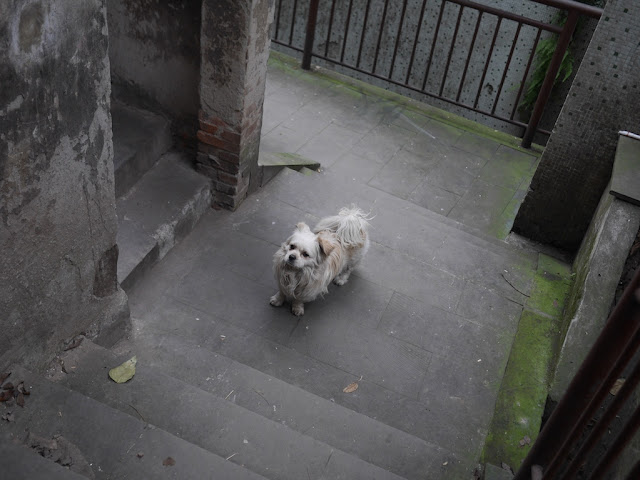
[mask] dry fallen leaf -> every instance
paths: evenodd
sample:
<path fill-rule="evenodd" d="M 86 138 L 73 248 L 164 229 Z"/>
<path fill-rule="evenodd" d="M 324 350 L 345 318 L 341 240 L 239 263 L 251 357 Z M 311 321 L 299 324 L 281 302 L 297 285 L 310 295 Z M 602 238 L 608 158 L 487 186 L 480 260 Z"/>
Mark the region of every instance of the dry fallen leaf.
<path fill-rule="evenodd" d="M 10 382 L 2 386 L 2 389 L 5 390 L 13 390 L 14 388 L 13 384 Z"/>
<path fill-rule="evenodd" d="M 2 372 L 4 373 L 0 373 L 0 386 L 11 374 L 11 372 Z"/>
<path fill-rule="evenodd" d="M 114 368 L 109 371 L 109 376 L 114 382 L 119 383 L 124 383 L 130 380 L 135 374 L 135 368 L 137 361 L 137 357 L 133 356 L 132 358 L 126 361 L 119 366 Z"/>
<path fill-rule="evenodd" d="M 144 453 L 142 452 L 138 452 L 137 454 L 137 458 L 142 458 L 144 455 Z"/>
<path fill-rule="evenodd" d="M 21 393 L 20 392 L 16 398 L 16 404 L 21 407 L 24 407 L 25 404 L 24 395 Z"/>
<path fill-rule="evenodd" d="M 358 384 L 357 382 L 353 382 L 343 389 L 343 392 L 346 393 L 351 393 L 357 390 L 358 388 Z"/>
<path fill-rule="evenodd" d="M 343 392 L 346 393 L 351 393 L 357 390 L 359 385 L 358 386 L 358 382 L 362 380 L 363 377 L 361 376 L 359 380 L 355 382 L 353 382 L 343 389 Z"/>
<path fill-rule="evenodd" d="M 163 462 L 163 466 L 174 466 L 176 462 L 175 461 L 172 457 L 167 457 Z"/>
<path fill-rule="evenodd" d="M 0 392 L 0 402 L 5 402 L 13 398 L 13 391 L 9 390 L 5 390 L 5 391 Z"/>
<path fill-rule="evenodd" d="M 626 379 L 622 378 L 618 378 L 610 390 L 610 394 L 614 396 L 616 396 L 621 388 L 624 384 Z"/>
<path fill-rule="evenodd" d="M 526 445 L 530 445 L 531 441 L 530 437 L 525 435 L 519 442 L 520 447 L 524 447 Z"/>

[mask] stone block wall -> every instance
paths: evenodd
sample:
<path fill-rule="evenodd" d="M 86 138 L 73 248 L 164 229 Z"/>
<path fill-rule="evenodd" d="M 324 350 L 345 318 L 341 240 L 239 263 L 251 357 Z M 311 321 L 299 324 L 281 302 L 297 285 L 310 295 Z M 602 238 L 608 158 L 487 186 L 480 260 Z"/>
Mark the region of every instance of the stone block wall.
<path fill-rule="evenodd" d="M 0 177 L 0 369 L 12 362 L 22 362 L 36 370 L 70 338 L 82 332 L 107 344 L 123 333 L 129 323 L 127 295 L 118 287 L 116 273 L 117 257 L 112 138 L 110 108 L 110 83 L 106 10 L 105 0 L 7 0 L 0 3 Z"/>
<path fill-rule="evenodd" d="M 525 199 L 516 218 L 513 231 L 533 239 L 571 251 L 577 250 L 593 216 L 601 196 L 610 178 L 619 130 L 640 131 L 640 3 L 634 0 L 609 0 L 573 83 Z"/>
<path fill-rule="evenodd" d="M 134 103 L 149 109 L 163 112 L 173 120 L 174 130 L 195 140 L 199 102 L 198 94 L 200 59 L 201 0 L 107 0 L 107 8 L 109 31 L 109 52 L 114 93 L 114 97 L 126 103 Z"/>

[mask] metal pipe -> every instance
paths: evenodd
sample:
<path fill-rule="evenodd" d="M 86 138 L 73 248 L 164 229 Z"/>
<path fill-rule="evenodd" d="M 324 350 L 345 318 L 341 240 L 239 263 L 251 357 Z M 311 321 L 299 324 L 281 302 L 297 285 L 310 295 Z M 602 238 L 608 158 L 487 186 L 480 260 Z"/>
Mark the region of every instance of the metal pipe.
<path fill-rule="evenodd" d="M 352 11 L 352 6 L 353 0 L 349 0 L 348 12 L 346 21 L 345 22 L 345 28 L 343 38 L 343 44 L 340 58 L 340 62 L 343 63 L 344 62 L 344 58 L 347 41 Z"/>
<path fill-rule="evenodd" d="M 475 28 L 465 65 L 459 86 L 456 97 L 456 101 L 459 101 L 468 69 L 475 44 L 477 37 L 483 14 L 483 12 L 479 11 L 477 20 Z"/>
<path fill-rule="evenodd" d="M 521 146 L 525 148 L 530 148 L 535 133 L 549 98 L 564 56 L 578 21 L 579 15 L 576 11 L 570 11 L 565 24 L 563 30 L 558 39 L 556 49 L 552 58 L 529 121 L 529 123 L 522 140 Z"/>
<path fill-rule="evenodd" d="M 460 6 L 455 27 L 454 32 L 451 43 L 447 58 L 445 69 L 443 75 L 442 80 L 438 94 L 442 96 L 444 89 L 448 72 L 450 65 L 452 55 L 457 37 L 462 16 L 464 12 L 464 6 Z"/>
<path fill-rule="evenodd" d="M 356 67 L 359 68 L 360 64 L 362 51 L 368 18 L 371 0 L 367 0 L 366 8 L 365 9 L 365 13 L 363 21 L 362 30 L 359 47 L 358 55 L 356 63 Z"/>
<path fill-rule="evenodd" d="M 606 379 L 617 377 L 624 367 L 617 361 L 621 352 L 640 328 L 640 315 L 632 316 L 638 308 L 635 292 L 640 286 L 640 269 L 638 269 L 631 283 L 627 288 L 567 389 L 564 395 L 554 410 L 515 476 L 513 480 L 529 480 L 532 465 L 546 466 L 562 446 L 580 418 L 584 418 L 583 414 L 592 402 L 600 387 L 604 385 Z"/>
<path fill-rule="evenodd" d="M 516 98 L 514 104 L 510 117 L 512 119 L 513 119 L 517 110 L 520 99 L 531 67 L 535 56 L 536 51 L 541 35 L 542 30 L 538 29 L 537 33 L 536 38 L 532 47 L 528 62 L 524 72 Z"/>
<path fill-rule="evenodd" d="M 394 52 L 392 58 L 389 75 L 389 78 L 391 78 L 393 74 L 393 71 L 401 37 L 402 33 L 402 28 L 404 21 L 405 13 L 406 15 L 407 0 L 404 0 L 401 14 L 400 19 L 398 31 L 394 48 Z"/>
<path fill-rule="evenodd" d="M 498 33 L 501 26 L 502 18 L 498 17 L 497 25 L 496 26 L 487 58 L 478 88 L 476 96 L 474 103 L 473 108 L 476 109 L 479 101 L 480 96 L 486 76 L 493 52 L 496 42 Z"/>
<path fill-rule="evenodd" d="M 311 0 L 310 2 L 307 22 L 306 31 L 305 44 L 303 53 L 302 68 L 310 71 L 313 46 L 316 28 L 319 0 Z"/>
<path fill-rule="evenodd" d="M 426 70 L 422 86 L 422 90 L 425 90 L 429 75 L 432 61 L 434 55 L 434 51 L 437 43 L 439 30 L 440 25 L 442 21 L 443 12 L 445 7 L 446 0 L 442 0 L 441 6 L 440 7 L 438 19 L 435 30 L 432 43 Z"/>
<path fill-rule="evenodd" d="M 374 58 L 374 64 L 373 62 L 372 72 L 375 72 L 377 64 L 380 46 L 385 25 L 388 6 L 389 0 L 385 0 L 385 1 L 380 27 Z"/>
<path fill-rule="evenodd" d="M 428 0 L 423 0 L 422 6 L 418 22 L 416 26 L 416 32 L 410 60 L 405 81 L 405 84 L 409 85 L 410 76 L 414 61 L 416 49 L 417 49 L 418 42 L 423 20 L 426 7 L 426 1 Z"/>
<path fill-rule="evenodd" d="M 513 56 L 514 51 L 518 41 L 520 32 L 521 30 L 522 24 L 518 23 L 514 39 L 512 43 L 510 51 L 508 57 L 498 89 L 496 95 L 494 103 L 492 109 L 492 114 L 494 114 L 496 110 L 504 84 Z"/>
<path fill-rule="evenodd" d="M 542 4 L 570 11 L 574 11 L 594 18 L 598 18 L 602 15 L 603 9 L 573 0 L 532 0 L 536 3 Z"/>
<path fill-rule="evenodd" d="M 325 45 L 325 49 L 324 53 L 325 57 L 328 56 L 328 52 L 332 30 L 333 24 L 333 19 L 334 17 L 336 0 L 332 0 L 332 2 L 328 26 L 328 30 Z"/>

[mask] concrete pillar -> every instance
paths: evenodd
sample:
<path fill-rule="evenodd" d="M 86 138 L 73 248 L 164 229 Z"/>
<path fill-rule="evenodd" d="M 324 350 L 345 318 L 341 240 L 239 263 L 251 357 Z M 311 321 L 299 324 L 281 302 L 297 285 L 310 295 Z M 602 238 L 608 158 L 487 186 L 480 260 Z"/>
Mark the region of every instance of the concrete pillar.
<path fill-rule="evenodd" d="M 12 362 L 22 363 L 36 370 L 44 367 L 48 359 L 76 335 L 82 333 L 109 346 L 127 332 L 129 320 L 127 297 L 117 283 L 118 248 L 116 244 L 117 219 L 115 210 L 107 20 L 104 0 L 12 0 L 0 3 L 0 115 L 0 288 L 0 369 Z"/>
<path fill-rule="evenodd" d="M 571 251 L 578 249 L 610 177 L 618 139 L 618 130 L 638 131 L 640 123 L 640 57 L 638 51 L 640 32 L 640 3 L 636 0 L 609 0 L 580 66 L 531 184 L 530 189 L 516 217 L 513 230 L 521 235 Z"/>
<path fill-rule="evenodd" d="M 197 158 L 197 169 L 213 179 L 215 203 L 233 211 L 251 191 L 261 184 L 262 169 L 258 166 L 258 157 L 267 63 L 270 45 L 270 26 L 273 18 L 274 0 L 204 0 L 202 8 L 200 109 L 198 134 L 199 150 Z"/>

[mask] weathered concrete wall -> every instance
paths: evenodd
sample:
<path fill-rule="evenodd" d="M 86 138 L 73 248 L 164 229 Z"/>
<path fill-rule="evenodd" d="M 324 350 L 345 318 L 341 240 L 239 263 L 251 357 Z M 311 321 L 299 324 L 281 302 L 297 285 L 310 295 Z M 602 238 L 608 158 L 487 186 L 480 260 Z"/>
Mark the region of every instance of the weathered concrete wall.
<path fill-rule="evenodd" d="M 570 91 L 525 199 L 514 223 L 514 231 L 537 241 L 552 244 L 570 251 L 577 250 L 593 215 L 603 191 L 610 177 L 619 130 L 637 130 L 640 123 L 640 53 L 638 40 L 640 36 L 640 3 L 634 0 L 609 0 Z"/>
<path fill-rule="evenodd" d="M 385 0 L 320 0 L 314 52 L 339 60 L 344 53 L 344 61 L 359 68 L 385 76 L 391 72 L 391 79 L 405 83 L 411 59 L 423 0 L 408 0 L 401 28 L 403 1 L 388 3 L 381 40 L 378 45 L 378 34 L 384 11 Z M 460 99 L 465 104 L 473 104 L 479 89 L 478 109 L 491 110 L 505 71 L 505 67 L 516 33 L 516 22 L 506 20 L 501 23 L 484 82 L 480 84 L 498 19 L 495 15 L 483 14 Z M 442 21 L 437 28 L 441 0 L 427 2 L 420 30 L 409 82 L 412 87 L 421 89 L 436 29 L 438 33 L 426 91 L 438 94 L 445 69 L 460 7 L 448 2 L 443 12 Z M 314 58 L 314 63 L 427 103 L 485 125 L 516 135 L 523 134 L 523 128 L 425 95 L 367 75 Z M 533 26 L 523 26 L 515 43 L 513 58 L 506 75 L 496 113 L 508 118 L 513 110 L 537 31 Z M 478 15 L 476 9 L 464 8 L 443 92 L 444 97 L 455 99 L 461 82 Z M 308 3 L 283 0 L 275 22 L 273 35 L 285 42 L 291 41 L 294 46 L 303 49 Z M 531 19 L 549 23 L 553 21 L 558 9 L 528 1 L 516 0 L 476 0 L 477 3 L 515 13 Z M 568 90 L 570 79 L 553 96 L 540 124 L 541 128 L 551 130 Z M 595 21 L 585 21 L 572 45 L 577 68 L 596 25 Z M 299 56 L 298 52 L 274 43 L 274 48 L 282 52 Z M 516 111 L 516 120 L 527 121 L 529 116 Z M 348 32 L 345 25 L 351 3 L 351 17 Z M 333 28 L 328 31 L 333 4 Z M 295 24 L 291 30 L 291 21 L 294 17 L 295 4 Z M 363 37 L 365 13 L 368 17 Z M 546 140 L 546 136 L 537 136 L 538 141 Z M 401 32 L 400 41 L 396 42 L 397 32 Z M 395 55 L 395 67 L 390 68 Z M 375 61 L 376 49 L 379 57 Z M 347 41 L 344 46 L 345 32 Z"/>
<path fill-rule="evenodd" d="M 136 102 L 146 101 L 145 107 L 160 109 L 172 116 L 176 127 L 190 126 L 194 136 L 199 105 L 198 92 L 200 60 L 201 0 L 107 0 L 109 32 L 109 44 L 112 78 L 114 86 L 114 96 L 127 102 L 134 96 Z"/>
<path fill-rule="evenodd" d="M 198 170 L 213 179 L 214 193 L 214 202 L 226 208 L 235 209 L 244 199 L 248 193 L 260 186 L 262 177 L 262 169 L 258 165 L 258 159 L 266 75 L 270 43 L 269 30 L 273 18 L 274 0 L 204 0 L 203 5 L 203 16 L 200 97 L 201 101 L 198 162 Z"/>
<path fill-rule="evenodd" d="M 116 244 L 116 222 L 113 179 L 113 153 L 110 112 L 110 83 L 105 0 L 6 0 L 0 3 L 0 177 L 0 354 L 0 367 L 14 361 L 23 361 L 36 369 L 70 337 L 82 332 L 109 342 L 128 323 L 127 295 L 117 286 L 116 267 L 118 252 Z"/>

